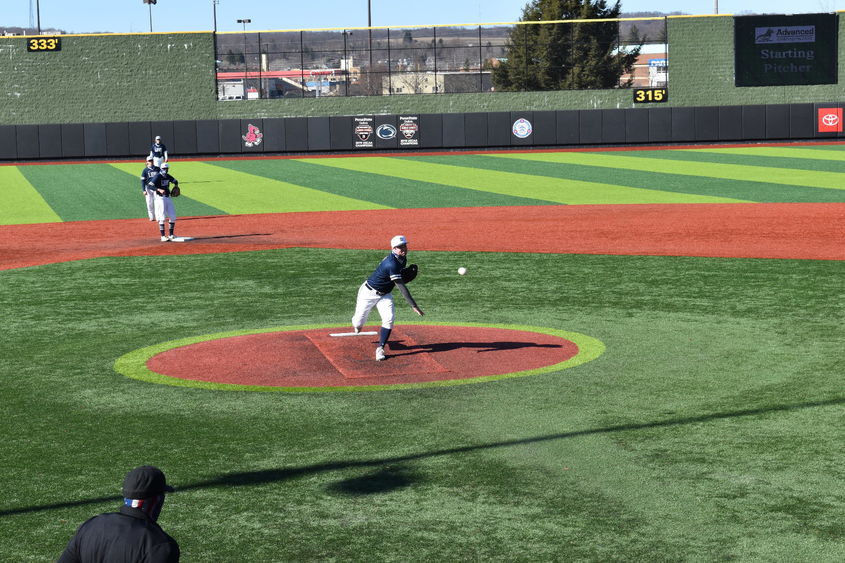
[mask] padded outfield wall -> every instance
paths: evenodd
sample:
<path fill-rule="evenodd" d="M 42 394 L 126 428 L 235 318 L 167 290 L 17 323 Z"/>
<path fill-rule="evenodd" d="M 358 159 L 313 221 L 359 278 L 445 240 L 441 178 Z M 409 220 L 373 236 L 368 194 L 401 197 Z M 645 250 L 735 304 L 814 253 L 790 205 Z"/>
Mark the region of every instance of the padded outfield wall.
<path fill-rule="evenodd" d="M 396 114 L 440 114 L 486 112 L 622 109 L 635 107 L 630 90 L 614 90 L 377 96 L 369 97 L 217 101 L 214 72 L 214 41 L 211 32 L 184 33 L 63 36 L 61 52 L 27 52 L 24 37 L 0 37 L 0 125 L 134 122 L 164 120 L 210 120 Z M 670 101 L 663 107 L 787 104 L 842 101 L 845 82 L 845 18 L 839 17 L 839 66 L 838 85 L 738 88 L 733 85 L 733 17 L 725 16 L 668 17 L 668 39 L 670 54 Z"/>

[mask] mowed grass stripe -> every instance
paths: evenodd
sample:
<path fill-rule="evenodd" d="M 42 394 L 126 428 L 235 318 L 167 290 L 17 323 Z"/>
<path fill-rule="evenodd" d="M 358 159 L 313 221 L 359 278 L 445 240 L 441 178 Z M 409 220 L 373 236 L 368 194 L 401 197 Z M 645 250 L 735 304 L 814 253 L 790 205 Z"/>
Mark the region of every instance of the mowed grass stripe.
<path fill-rule="evenodd" d="M 555 203 L 536 199 L 515 197 L 491 193 L 471 191 L 433 183 L 316 165 L 317 159 L 301 160 L 259 160 L 214 162 L 215 165 L 276 180 L 285 180 L 317 190 L 395 208 L 468 207 L 530 205 L 551 205 Z"/>
<path fill-rule="evenodd" d="M 189 216 L 198 216 L 221 215 L 226 214 L 223 210 L 206 204 L 190 197 L 190 190 L 185 190 L 182 196 L 177 199 L 175 203 L 177 217 Z M 111 166 L 124 173 L 132 175 L 136 190 L 131 192 L 133 197 L 137 198 L 137 202 L 140 207 L 140 216 L 145 216 L 145 200 L 141 194 L 140 177 L 141 172 L 145 166 L 144 165 L 120 163 L 112 163 Z M 179 179 L 174 172 L 173 176 Z"/>
<path fill-rule="evenodd" d="M 643 157 L 633 156 L 628 151 L 623 155 L 616 153 L 597 153 L 573 152 L 497 154 L 496 158 L 512 158 L 544 162 L 553 162 L 563 164 L 577 164 L 609 168 L 625 168 L 633 170 L 676 174 L 688 176 L 705 176 L 733 180 L 741 180 L 834 189 L 845 189 L 845 175 L 833 172 L 818 172 L 756 166 L 696 162 L 688 159 L 676 160 L 661 157 L 653 151 L 642 151 Z"/>
<path fill-rule="evenodd" d="M 721 179 L 715 178 L 656 173 L 614 168 L 608 168 L 570 164 L 563 166 L 557 163 L 495 158 L 491 155 L 456 155 L 413 157 L 413 159 L 427 162 L 442 163 L 524 174 L 530 174 L 584 181 L 595 181 L 602 180 L 619 185 L 717 197 L 725 197 L 757 202 L 845 202 L 845 192 L 834 190 Z"/>
<path fill-rule="evenodd" d="M 652 203 L 722 203 L 740 201 L 735 199 L 702 196 L 627 187 L 609 184 L 494 171 L 474 168 L 424 162 L 401 158 L 373 157 L 356 157 L 352 158 L 330 158 L 314 160 L 314 164 L 408 179 L 438 183 L 456 187 L 517 197 L 526 197 L 564 204 L 629 204 Z"/>
<path fill-rule="evenodd" d="M 742 152 L 716 152 L 716 150 L 696 150 L 670 150 L 662 151 L 659 156 L 660 159 L 679 161 L 690 161 L 702 163 L 712 163 L 722 165 L 737 165 L 761 167 L 772 169 L 784 169 L 801 170 L 813 172 L 827 172 L 845 174 L 845 154 L 837 159 L 830 158 L 814 159 L 792 155 L 788 152 L 770 155 Z M 649 158 L 654 157 L 653 151 L 633 151 L 625 155 Z M 818 153 L 829 157 L 831 153 L 820 151 L 806 151 L 806 153 Z"/>
<path fill-rule="evenodd" d="M 709 148 L 683 150 L 678 152 L 725 154 L 785 158 L 790 159 L 801 159 L 831 161 L 845 165 L 845 146 L 835 147 L 827 145 L 822 147 L 811 148 L 803 147 L 751 147 Z M 812 163 L 817 165 L 820 163 Z"/>
<path fill-rule="evenodd" d="M 0 225 L 58 222 L 62 219 L 50 206 L 20 171 L 18 167 L 12 166 L 0 166 L 0 183 L 3 187 L 3 204 L 0 208 Z"/>
<path fill-rule="evenodd" d="M 44 199 L 63 221 L 126 219 L 146 217 L 145 204 L 140 194 L 139 181 L 130 177 L 109 165 L 110 164 L 45 165 L 21 167 L 21 171 L 26 178 L 40 193 Z"/>
<path fill-rule="evenodd" d="M 276 213 L 291 212 L 379 209 L 385 206 L 323 192 L 291 183 L 254 175 L 205 162 L 181 162 L 171 165 L 171 174 L 179 180 L 184 195 L 230 214 Z"/>

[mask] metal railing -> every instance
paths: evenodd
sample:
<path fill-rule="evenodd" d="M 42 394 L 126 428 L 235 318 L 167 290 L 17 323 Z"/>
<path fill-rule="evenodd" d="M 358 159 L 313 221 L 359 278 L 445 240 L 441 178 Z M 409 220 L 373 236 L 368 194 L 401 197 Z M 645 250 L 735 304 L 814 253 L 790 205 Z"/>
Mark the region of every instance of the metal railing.
<path fill-rule="evenodd" d="M 561 29 L 572 30 L 581 25 L 581 35 L 569 33 L 575 43 L 589 26 L 614 26 L 613 48 L 618 52 L 660 39 L 665 48 L 665 18 L 630 18 L 617 20 L 538 22 L 444 26 L 243 32 L 215 33 L 218 100 L 339 96 L 364 96 L 477 92 L 497 91 L 495 72 L 511 58 L 518 58 L 525 63 L 525 75 L 530 74 L 529 64 L 547 47 L 539 37 L 553 38 Z M 573 43 L 560 62 L 561 66 L 576 66 L 579 50 Z M 524 90 L 535 89 L 527 79 L 521 84 L 511 84 L 508 89 Z M 628 79 L 637 77 L 636 67 L 631 76 L 625 75 L 615 87 L 630 85 Z M 526 26 L 540 26 L 539 33 L 525 34 Z M 639 27 L 648 27 L 648 33 L 643 33 Z"/>

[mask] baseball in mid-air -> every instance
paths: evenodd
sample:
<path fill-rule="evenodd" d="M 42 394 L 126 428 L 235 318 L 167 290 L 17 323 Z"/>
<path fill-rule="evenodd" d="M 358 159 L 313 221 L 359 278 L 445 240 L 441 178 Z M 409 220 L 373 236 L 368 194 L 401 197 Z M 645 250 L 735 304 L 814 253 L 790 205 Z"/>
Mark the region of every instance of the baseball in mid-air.
<path fill-rule="evenodd" d="M 467 271 L 468 270 L 464 267 L 459 267 L 457 271 L 459 275 L 465 275 Z"/>

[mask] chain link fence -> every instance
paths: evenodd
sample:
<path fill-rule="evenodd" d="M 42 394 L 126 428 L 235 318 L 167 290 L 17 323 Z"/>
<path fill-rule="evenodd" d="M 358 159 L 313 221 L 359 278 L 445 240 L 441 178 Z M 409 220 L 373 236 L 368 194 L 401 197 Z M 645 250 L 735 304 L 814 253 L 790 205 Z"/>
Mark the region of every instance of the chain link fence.
<path fill-rule="evenodd" d="M 638 47 L 651 52 L 641 54 L 632 72 L 620 78 L 617 86 L 666 85 L 666 19 L 658 17 L 586 22 L 533 22 L 522 24 L 411 27 L 403 28 L 368 28 L 258 32 L 229 32 L 216 34 L 216 70 L 218 99 L 225 100 L 493 92 L 497 90 L 497 69 L 511 60 L 525 61 L 526 69 L 548 54 L 537 41 L 537 34 L 522 33 L 526 25 L 540 26 L 540 37 L 553 37 L 563 29 L 577 42 L 582 40 L 584 27 L 613 25 L 614 37 L 611 47 L 616 53 Z M 561 67 L 578 65 L 579 49 L 573 44 L 560 63 Z M 644 57 L 662 61 L 662 84 L 655 84 L 655 74 Z M 511 90 L 550 89 L 536 87 L 529 79 L 506 87 Z M 581 26 L 582 34 L 570 33 L 576 25 Z"/>

